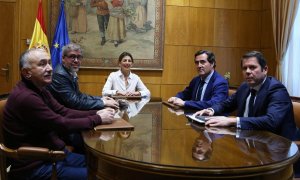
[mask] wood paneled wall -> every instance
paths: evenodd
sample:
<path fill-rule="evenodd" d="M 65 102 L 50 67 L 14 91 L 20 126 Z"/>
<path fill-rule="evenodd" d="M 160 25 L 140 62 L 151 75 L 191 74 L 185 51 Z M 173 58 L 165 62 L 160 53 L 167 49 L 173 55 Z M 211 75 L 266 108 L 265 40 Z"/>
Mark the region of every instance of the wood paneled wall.
<path fill-rule="evenodd" d="M 269 0 L 170 0 L 166 0 L 165 17 L 165 24 L 164 61 L 164 69 L 162 72 L 152 71 L 135 71 L 142 79 L 151 92 L 153 96 L 158 96 L 164 99 L 173 96 L 184 88 L 197 73 L 193 62 L 194 54 L 197 50 L 204 49 L 210 50 L 214 52 L 216 56 L 217 66 L 217 71 L 224 75 L 226 71 L 231 73 L 230 85 L 237 86 L 243 81 L 240 68 L 240 57 L 246 52 L 250 50 L 259 50 L 263 52 L 268 60 L 270 75 L 274 75 L 276 64 L 274 62 L 274 53 L 272 33 Z M 111 70 L 101 70 L 81 69 L 79 74 L 80 76 L 80 84 L 82 91 L 97 95 L 100 95 L 104 82 Z"/>
<path fill-rule="evenodd" d="M 165 39 L 164 44 L 164 71 L 135 71 L 150 90 L 153 96 L 161 97 L 164 99 L 173 96 L 184 88 L 197 73 L 193 61 L 195 51 L 202 49 L 207 49 L 213 51 L 216 56 L 217 66 L 216 70 L 221 74 L 227 72 L 231 73 L 230 85 L 234 86 L 238 86 L 242 81 L 240 66 L 240 59 L 241 55 L 250 50 L 259 50 L 263 52 L 268 60 L 270 75 L 274 75 L 276 65 L 274 52 L 271 23 L 270 0 L 165 0 L 165 26 L 164 35 Z M 20 51 L 17 56 L 27 48 L 26 39 L 31 37 L 35 20 L 38 5 L 37 0 L 17 0 L 20 5 Z M 81 69 L 79 73 L 80 83 L 80 87 L 82 91 L 93 95 L 101 95 L 102 88 L 107 77 L 112 70 L 86 69 Z M 43 0 L 44 17 L 47 25 L 47 29 L 49 29 L 49 0 Z"/>

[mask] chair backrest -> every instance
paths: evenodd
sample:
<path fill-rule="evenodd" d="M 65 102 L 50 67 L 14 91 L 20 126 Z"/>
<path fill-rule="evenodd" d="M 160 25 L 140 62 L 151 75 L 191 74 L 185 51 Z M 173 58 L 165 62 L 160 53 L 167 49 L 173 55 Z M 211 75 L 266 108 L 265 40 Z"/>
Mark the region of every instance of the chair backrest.
<path fill-rule="evenodd" d="M 0 99 L 0 143 L 3 143 L 3 134 L 2 130 L 3 114 L 4 109 L 7 99 Z M 5 155 L 4 157 L 1 150 L 0 153 L 0 163 L 1 173 L 0 171 L 1 175 L 1 180 L 3 180 L 7 179 L 6 166 L 6 160 Z"/>
<path fill-rule="evenodd" d="M 8 179 L 7 176 L 7 172 L 6 157 L 17 159 L 22 159 L 26 158 L 27 159 L 44 160 L 51 161 L 53 162 L 52 173 L 52 178 L 50 179 L 56 179 L 56 171 L 55 162 L 65 159 L 65 155 L 64 151 L 57 151 L 49 150 L 48 148 L 36 147 L 20 147 L 17 149 L 11 149 L 6 147 L 4 143 L 3 133 L 3 129 L 2 125 L 3 121 L 3 113 L 4 109 L 7 99 L 0 99 L 0 160 L 1 176 L 1 180 L 5 180 Z"/>
<path fill-rule="evenodd" d="M 300 128 L 300 102 L 293 101 L 292 103 L 293 103 L 294 118 L 295 122 L 297 127 Z"/>

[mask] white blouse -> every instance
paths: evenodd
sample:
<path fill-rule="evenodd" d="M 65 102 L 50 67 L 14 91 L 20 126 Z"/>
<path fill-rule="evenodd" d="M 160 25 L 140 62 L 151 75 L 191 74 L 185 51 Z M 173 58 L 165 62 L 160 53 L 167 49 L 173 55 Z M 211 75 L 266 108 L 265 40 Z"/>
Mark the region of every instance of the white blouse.
<path fill-rule="evenodd" d="M 130 73 L 128 79 L 128 84 L 126 88 L 125 82 L 125 78 L 120 69 L 118 71 L 110 73 L 110 74 L 103 88 L 102 93 L 103 96 L 116 95 L 116 93 L 119 89 L 119 91 L 132 92 L 138 91 L 140 92 L 142 97 L 149 96 L 150 96 L 150 92 L 147 88 L 142 81 L 139 76 L 131 72 Z"/>

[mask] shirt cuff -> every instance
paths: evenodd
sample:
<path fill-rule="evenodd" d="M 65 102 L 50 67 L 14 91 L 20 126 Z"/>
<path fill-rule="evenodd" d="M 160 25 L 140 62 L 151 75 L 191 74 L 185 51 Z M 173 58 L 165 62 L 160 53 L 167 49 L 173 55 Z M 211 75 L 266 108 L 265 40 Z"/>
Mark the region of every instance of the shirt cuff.
<path fill-rule="evenodd" d="M 237 121 L 236 126 L 238 129 L 242 129 L 241 128 L 240 118 L 238 117 L 236 117 Z"/>
<path fill-rule="evenodd" d="M 117 90 L 114 90 L 112 95 L 116 95 L 117 94 Z"/>

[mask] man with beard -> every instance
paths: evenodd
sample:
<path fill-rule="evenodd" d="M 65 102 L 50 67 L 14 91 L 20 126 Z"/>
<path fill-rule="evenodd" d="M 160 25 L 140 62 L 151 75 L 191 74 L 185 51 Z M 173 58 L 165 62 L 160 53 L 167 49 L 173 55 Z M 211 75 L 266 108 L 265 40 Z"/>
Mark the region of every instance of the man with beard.
<path fill-rule="evenodd" d="M 266 61 L 262 53 L 255 51 L 251 51 L 242 56 L 241 63 L 242 72 L 245 80 L 236 91 L 236 93 L 231 96 L 225 101 L 214 105 L 210 108 L 196 112 L 195 115 L 208 115 L 213 117 L 207 117 L 208 121 L 206 121 L 205 125 L 212 126 L 236 126 L 237 128 L 251 130 L 266 130 L 287 138 L 294 141 L 297 137 L 297 130 L 294 119 L 292 102 L 288 92 L 284 85 L 273 77 L 267 76 L 268 68 Z M 237 117 L 212 116 L 215 115 L 219 115 L 223 113 L 229 113 L 235 110 L 237 110 Z"/>
<path fill-rule="evenodd" d="M 113 99 L 109 97 L 92 96 L 83 93 L 79 90 L 77 73 L 79 70 L 81 62 L 83 58 L 82 54 L 82 50 L 80 46 L 71 42 L 62 48 L 62 64 L 58 64 L 55 69 L 53 73 L 53 77 L 52 82 L 47 88 L 56 99 L 60 103 L 65 106 L 72 109 L 83 110 L 99 110 L 108 107 L 115 109 L 119 109 L 119 103 Z M 74 152 L 84 153 L 84 143 L 82 138 L 80 132 L 75 132 L 70 134 L 66 138 L 66 143 L 74 148 Z"/>
<path fill-rule="evenodd" d="M 114 99 L 107 97 L 93 96 L 82 93 L 79 89 L 78 82 L 77 72 L 79 71 L 80 65 L 83 58 L 82 54 L 82 50 L 80 46 L 76 44 L 70 43 L 62 48 L 62 64 L 58 64 L 55 69 L 53 73 L 53 78 L 52 82 L 48 87 L 53 96 L 62 104 L 69 108 L 81 110 L 102 109 L 106 107 L 111 107 L 117 110 L 118 104 Z"/>
<path fill-rule="evenodd" d="M 210 107 L 215 104 L 224 101 L 228 96 L 228 84 L 226 80 L 219 74 L 215 71 L 216 63 L 215 56 L 212 52 L 205 50 L 200 50 L 195 53 L 194 58 L 195 56 L 194 63 L 199 75 L 193 78 L 189 85 L 181 92 L 177 93 L 176 97 L 172 97 L 168 99 L 168 102 L 181 107 L 187 108 L 191 108 L 201 110 Z"/>

